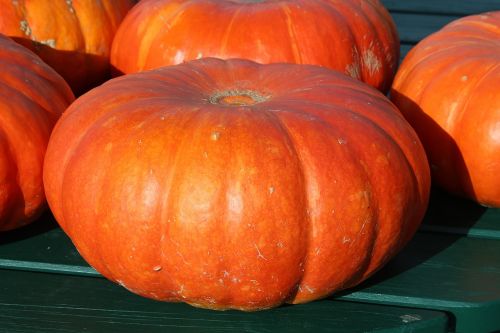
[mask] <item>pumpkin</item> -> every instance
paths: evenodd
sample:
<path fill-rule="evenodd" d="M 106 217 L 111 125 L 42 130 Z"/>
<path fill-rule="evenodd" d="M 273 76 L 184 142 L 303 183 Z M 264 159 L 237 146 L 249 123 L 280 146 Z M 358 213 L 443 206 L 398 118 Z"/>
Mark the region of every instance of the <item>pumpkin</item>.
<path fill-rule="evenodd" d="M 41 58 L 58 72 L 70 85 L 76 94 L 80 94 L 110 78 L 109 58 L 111 43 L 117 28 L 122 19 L 136 1 L 130 0 L 102 0 L 98 1 L 78 0 L 15 0 L 0 0 L 0 32 L 9 36 L 38 54 Z"/>
<path fill-rule="evenodd" d="M 365 82 L 385 92 L 389 89 L 399 61 L 399 41 L 395 25 L 390 15 L 378 0 L 282 0 L 144 0 L 131 10 L 120 26 L 112 45 L 111 62 L 118 73 L 131 73 L 176 64 L 203 57 L 232 58 L 243 58 L 262 63 L 282 62 L 319 65 L 340 71 Z"/>
<path fill-rule="evenodd" d="M 139 295 L 165 301 L 181 301 L 205 308 L 255 310 L 277 306 L 285 302 L 301 303 L 328 296 L 334 292 L 355 285 L 375 272 L 406 244 L 419 225 L 428 202 L 430 175 L 425 153 L 414 131 L 390 101 L 375 89 L 343 74 L 317 66 L 289 64 L 259 64 L 248 60 L 206 58 L 182 64 L 124 76 L 111 80 L 76 100 L 56 125 L 47 150 L 44 178 L 48 202 L 57 220 L 85 259 L 101 274 Z"/>
<path fill-rule="evenodd" d="M 411 50 L 402 63 L 395 79 L 391 94 L 393 101 L 416 130 L 427 152 L 434 182 L 451 193 L 470 198 L 485 206 L 500 207 L 500 42 L 500 11 L 465 17 L 451 23 L 423 40 Z"/>
<path fill-rule="evenodd" d="M 9 230 L 23 226 L 36 219 L 46 207 L 46 203 L 42 181 L 42 171 L 44 155 L 51 131 L 57 119 L 74 98 L 69 86 L 54 70 L 44 63 L 35 54 L 8 38 L 0 34 L 0 90 L 0 231 Z"/>

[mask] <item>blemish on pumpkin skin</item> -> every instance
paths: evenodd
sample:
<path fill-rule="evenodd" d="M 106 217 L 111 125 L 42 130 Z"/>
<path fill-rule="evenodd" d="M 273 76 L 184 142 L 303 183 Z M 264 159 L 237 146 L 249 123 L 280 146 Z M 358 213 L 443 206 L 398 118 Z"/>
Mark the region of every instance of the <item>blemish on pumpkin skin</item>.
<path fill-rule="evenodd" d="M 48 46 L 52 48 L 54 48 L 56 47 L 56 43 L 55 39 L 46 39 L 48 40 L 34 41 L 34 42 L 39 44 Z"/>
<path fill-rule="evenodd" d="M 257 257 L 259 258 L 267 261 L 268 259 L 264 257 L 259 248 L 257 245 L 258 244 L 254 244 L 254 245 L 256 249 L 258 254 Z"/>
<path fill-rule="evenodd" d="M 213 298 L 209 297 L 205 297 L 207 298 L 204 298 L 204 300 L 211 304 L 215 304 L 217 301 Z"/>
<path fill-rule="evenodd" d="M 271 186 L 271 187 L 268 188 L 268 190 L 269 194 L 273 194 L 275 190 L 275 188 Z"/>
<path fill-rule="evenodd" d="M 361 77 L 359 67 L 359 65 L 353 63 L 346 66 L 345 71 L 345 73 L 351 77 L 356 79 L 360 79 Z"/>
<path fill-rule="evenodd" d="M 221 132 L 215 131 L 211 133 L 210 138 L 212 141 L 216 141 L 219 140 L 221 134 L 219 133 Z"/>
<path fill-rule="evenodd" d="M 311 293 L 311 294 L 315 292 L 315 288 L 313 288 L 307 285 L 303 285 L 305 286 L 303 287 L 307 292 Z"/>
<path fill-rule="evenodd" d="M 176 292 L 176 294 L 182 298 L 184 299 L 188 298 L 184 295 L 184 289 L 185 291 L 184 285 L 180 285 L 179 291 L 178 289 Z"/>
<path fill-rule="evenodd" d="M 381 65 L 380 61 L 375 54 L 372 49 L 373 47 L 371 44 L 367 51 L 363 54 L 362 59 L 363 64 L 368 71 L 369 75 L 373 75 L 376 73 L 381 69 Z"/>
<path fill-rule="evenodd" d="M 158 272 L 162 270 L 162 266 L 158 265 L 154 267 L 153 266 L 153 271 Z"/>
<path fill-rule="evenodd" d="M 175 55 L 173 60 L 174 64 L 179 64 L 183 62 L 185 58 L 185 53 L 183 51 L 179 50 L 178 50 Z"/>
<path fill-rule="evenodd" d="M 27 36 L 31 36 L 31 29 L 27 20 L 21 20 L 20 23 L 20 27 L 19 27 L 22 32 Z"/>
<path fill-rule="evenodd" d="M 337 139 L 338 143 L 342 145 L 347 143 L 347 140 L 343 138 L 339 138 Z"/>
<path fill-rule="evenodd" d="M 19 28 L 25 35 L 31 39 L 35 48 L 40 48 L 40 45 L 44 45 L 53 48 L 57 47 L 56 46 L 56 40 L 54 39 L 40 40 L 36 40 L 32 35 L 32 31 L 27 20 L 24 19 L 20 21 L 20 25 Z"/>
<path fill-rule="evenodd" d="M 71 0 L 67 0 L 65 1 L 68 8 L 68 11 L 73 14 L 75 13 L 75 10 L 73 6 L 73 1 Z"/>

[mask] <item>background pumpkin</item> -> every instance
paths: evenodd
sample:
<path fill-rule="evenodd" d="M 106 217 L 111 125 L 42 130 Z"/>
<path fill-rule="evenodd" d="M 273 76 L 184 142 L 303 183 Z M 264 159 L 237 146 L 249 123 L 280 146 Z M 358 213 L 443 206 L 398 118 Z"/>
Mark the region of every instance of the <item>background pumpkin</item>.
<path fill-rule="evenodd" d="M 266 0 L 257 1 L 243 0 L 146 0 L 140 2 L 127 16 L 120 27 L 113 42 L 111 61 L 118 72 L 129 73 L 175 64 L 202 57 L 243 58 L 263 63 L 284 62 L 319 65 L 338 70 L 363 81 L 385 92 L 389 89 L 399 61 L 399 41 L 394 23 L 389 14 L 378 0 L 286 0 L 282 1 Z"/>
<path fill-rule="evenodd" d="M 76 94 L 80 94 L 93 87 L 109 79 L 109 57 L 112 40 L 119 24 L 127 12 L 136 1 L 130 0 L 100 0 L 96 1 L 80 0 L 19 0 L 15 1 L 7 0 L 0 0 L 0 32 L 11 37 L 36 53 L 47 63 L 55 69 L 70 85 Z"/>
<path fill-rule="evenodd" d="M 0 191 L 0 231 L 17 228 L 34 220 L 46 206 L 44 190 L 42 183 L 42 169 L 45 152 L 50 133 L 57 119 L 74 98 L 68 85 L 54 70 L 44 63 L 35 54 L 8 38 L 0 34 Z"/>
<path fill-rule="evenodd" d="M 182 301 L 206 308 L 256 310 L 276 306 L 284 302 L 300 303 L 323 297 L 364 280 L 389 260 L 412 237 L 422 218 L 428 201 L 430 177 L 426 158 L 416 134 L 389 100 L 376 90 L 342 74 L 315 66 L 284 64 L 260 65 L 250 61 L 207 59 L 121 77 L 110 81 L 86 94 L 73 103 L 57 124 L 50 141 L 45 162 L 44 180 L 49 204 L 57 220 L 86 260 L 103 275 L 140 295 L 165 301 Z"/>
<path fill-rule="evenodd" d="M 403 62 L 396 76 L 391 95 L 394 102 L 417 131 L 426 149 L 432 168 L 433 180 L 450 192 L 471 198 L 484 205 L 500 207 L 500 38 L 500 12 L 492 12 L 466 17 L 452 22 L 441 30 L 426 38 L 411 50 Z"/>

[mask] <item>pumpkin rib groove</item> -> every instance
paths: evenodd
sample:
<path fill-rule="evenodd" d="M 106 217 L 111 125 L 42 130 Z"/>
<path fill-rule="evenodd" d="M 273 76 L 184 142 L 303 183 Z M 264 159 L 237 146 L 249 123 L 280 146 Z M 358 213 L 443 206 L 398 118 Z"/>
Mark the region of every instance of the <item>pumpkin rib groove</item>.
<path fill-rule="evenodd" d="M 293 26 L 293 22 L 290 15 L 290 10 L 286 3 L 281 3 L 280 7 L 285 17 L 285 21 L 290 42 L 290 47 L 292 51 L 293 58 L 293 62 L 301 64 L 304 63 L 301 54 L 299 50 L 299 45 L 294 27 Z"/>
<path fill-rule="evenodd" d="M 226 53 L 227 43 L 228 45 L 228 40 L 234 24 L 236 18 L 243 8 L 237 8 L 232 14 L 231 18 L 230 18 L 228 23 L 224 30 L 225 30 L 222 36 L 220 48 L 220 53 Z"/>
<path fill-rule="evenodd" d="M 68 11 L 74 16 L 75 20 L 76 34 L 80 36 L 81 36 L 81 42 L 84 50 L 87 52 L 91 51 L 88 44 L 87 39 L 84 33 L 84 29 L 83 29 L 81 20 L 79 16 L 76 11 L 75 9 L 73 13 L 68 9 Z M 101 1 L 101 0 L 97 1 L 100 5 Z"/>
<path fill-rule="evenodd" d="M 106 25 L 114 27 L 115 31 L 118 27 L 119 24 L 116 24 L 116 22 L 112 17 L 110 12 L 110 8 L 112 10 L 113 8 L 106 7 L 102 0 L 98 0 L 100 1 L 97 1 L 98 6 L 100 7 L 106 19 Z M 117 2 L 112 5 L 120 6 L 122 3 Z M 79 20 L 80 30 L 82 31 L 81 27 L 81 23 Z M 108 52 L 108 56 L 109 56 L 110 50 L 109 48 Z M 126 9 L 121 11 L 126 12 Z"/>
<path fill-rule="evenodd" d="M 173 188 L 173 180 L 178 170 L 177 164 L 179 164 L 180 154 L 183 150 L 183 146 L 190 144 L 188 135 L 189 131 L 181 131 L 180 134 L 184 133 L 184 137 L 179 139 L 179 144 L 176 146 L 177 150 L 173 153 L 172 164 L 169 173 L 165 178 L 161 188 L 164 190 L 163 197 L 161 201 L 160 214 L 161 227 L 160 228 L 161 235 L 165 236 L 160 238 L 160 258 L 161 266 L 165 268 L 165 272 L 161 280 L 166 281 L 170 279 L 165 276 L 169 273 L 168 268 L 170 266 L 167 259 L 171 254 L 164 252 L 167 247 L 165 243 L 169 241 L 174 242 L 170 236 L 170 221 L 168 217 L 172 214 L 172 206 L 169 202 Z M 176 301 L 181 302 L 182 298 L 180 295 L 176 296 L 171 295 Z M 196 117 L 194 114 L 192 118 Z"/>
<path fill-rule="evenodd" d="M 300 183 L 302 184 L 304 190 L 300 193 L 306 193 L 305 189 L 307 189 L 305 173 L 303 167 L 303 162 L 300 154 L 296 148 L 296 145 L 292 135 L 285 124 L 275 112 L 271 112 L 262 107 L 257 106 L 259 105 L 254 105 L 251 111 L 263 113 L 273 127 L 277 128 L 283 135 L 282 141 L 285 142 L 284 146 L 291 150 L 291 154 L 297 161 L 298 174 L 300 175 Z M 301 255 L 302 259 L 300 260 L 301 264 L 307 260 L 307 251 L 311 237 L 311 229 L 310 227 L 311 223 L 309 214 L 307 212 L 303 212 L 302 227 L 301 233 L 307 235 L 303 250 L 301 250 Z M 287 289 L 287 294 L 284 294 L 280 302 L 283 303 L 288 303 L 292 299 L 293 299 L 298 291 L 303 276 L 302 272 L 298 271 L 299 274 L 296 277 L 294 287 L 288 290 Z M 309 210 L 310 203 L 307 195 L 303 195 L 303 201 L 306 202 L 306 211 Z"/>
<path fill-rule="evenodd" d="M 402 148 L 402 143 L 394 140 L 395 136 L 391 135 L 388 129 L 381 127 L 379 122 L 377 122 L 370 118 L 365 115 L 353 112 L 351 109 L 342 108 L 337 112 L 343 112 L 348 113 L 359 116 L 359 120 L 367 123 L 369 127 L 375 128 L 381 137 L 383 137 L 388 141 L 394 144 L 395 149 L 399 152 L 399 154 L 404 161 L 407 167 L 408 173 L 412 179 L 412 183 L 415 187 L 419 183 L 415 176 L 414 167 L 414 163 L 411 163 L 408 157 L 409 150 L 405 152 Z M 398 243 L 397 247 L 400 248 L 406 244 L 413 233 L 412 232 L 408 232 L 406 237 L 401 237 Z M 309 101 L 307 103 L 315 106 L 315 108 L 324 108 L 325 106 L 320 103 L 316 103 Z M 327 120 L 323 118 L 324 122 L 330 124 Z M 321 117 L 319 114 L 313 114 L 316 116 Z M 403 229 L 407 228 L 407 226 L 402 226 Z M 358 151 L 362 151 L 361 147 Z M 409 219 L 406 223 L 410 223 Z M 403 117 L 398 114 L 399 117 Z"/>
<path fill-rule="evenodd" d="M 161 267 L 161 273 L 155 281 L 160 281 L 169 287 L 173 283 L 170 277 L 172 273 L 168 258 L 174 255 L 182 255 L 177 249 L 177 253 L 168 253 L 164 250 L 168 247 L 166 243 L 170 242 L 179 247 L 178 242 L 172 238 L 170 230 L 171 226 L 171 221 L 170 216 L 175 213 L 172 206 L 168 204 L 170 199 L 171 194 L 174 189 L 173 180 L 176 174 L 180 172 L 177 166 L 179 163 L 180 154 L 186 145 L 193 144 L 188 140 L 188 135 L 189 131 L 177 131 L 181 136 L 176 135 L 176 139 L 178 140 L 178 144 L 172 146 L 175 150 L 169 154 L 169 161 L 171 161 L 167 170 L 169 170 L 168 174 L 162 177 L 163 179 L 158 181 L 163 192 L 159 199 L 160 205 L 157 215 L 160 222 L 159 230 L 161 235 L 159 244 L 157 250 L 154 256 L 158 258 L 154 260 L 160 264 L 156 267 Z M 183 127 L 190 123 L 194 122 L 196 117 L 200 110 L 196 109 L 191 111 L 192 114 L 189 119 L 183 122 Z M 161 113 L 164 121 L 168 121 L 168 119 L 180 110 L 168 110 Z M 174 301 L 179 302 L 184 300 L 180 295 L 175 295 L 171 293 L 168 297 L 170 301 Z M 142 296 L 152 296 L 141 291 Z M 154 112 L 154 117 L 158 117 L 159 109 L 158 112 Z"/>
<path fill-rule="evenodd" d="M 447 115 L 447 120 L 443 127 L 445 128 L 447 133 L 454 137 L 458 130 L 456 127 L 460 124 L 460 120 L 463 115 L 463 111 L 466 107 L 470 99 L 470 95 L 461 91 L 462 93 L 454 93 L 455 97 L 454 100 L 461 109 L 447 110 L 449 111 L 453 111 L 453 119 L 449 121 L 450 114 Z M 440 68 L 440 72 L 435 77 L 435 82 L 438 82 L 447 76 L 451 69 L 464 67 L 464 63 L 476 61 L 472 59 L 463 59 L 463 62 L 448 62 L 445 66 Z M 415 99 L 415 102 L 419 104 L 427 100 L 433 95 L 435 91 L 433 88 L 432 83 L 421 90 L 419 97 Z M 474 74 L 480 76 L 484 77 L 475 81 L 474 86 L 466 86 L 467 91 L 473 91 L 481 82 L 484 78 L 485 74 L 478 74 Z M 493 70 L 500 64 L 493 64 L 489 70 Z"/>
<path fill-rule="evenodd" d="M 16 225 L 18 218 L 14 219 L 14 214 L 19 210 L 17 202 L 22 202 L 22 190 L 19 184 L 19 171 L 17 166 L 17 162 L 12 151 L 12 145 L 7 134 L 1 126 L 0 129 L 0 158 L 1 158 L 0 171 L 4 171 L 1 169 L 5 164 L 5 172 L 10 174 L 11 178 L 6 175 L 5 179 L 12 185 L 8 188 L 15 188 L 14 193 L 7 191 L 1 194 L 0 199 L 3 199 L 0 202 L 0 215 L 4 221 L 8 221 L 4 224 L 1 225 L 3 229 L 8 230 Z M 0 182 L 5 186 L 4 182 L 5 180 L 0 178 Z M 14 200 L 14 204 L 10 203 Z M 7 144 L 4 147 L 3 143 Z"/>
<path fill-rule="evenodd" d="M 316 113 L 301 112 L 299 111 L 290 113 L 289 114 L 294 117 L 301 116 L 307 114 L 317 119 L 325 126 L 326 132 L 332 132 L 339 133 L 341 137 L 349 137 L 345 131 L 334 125 L 320 114 Z M 356 271 L 351 272 L 351 275 L 346 280 L 347 285 L 351 284 L 355 281 L 359 280 L 362 276 L 362 272 L 370 265 L 370 257 L 365 257 L 363 261 L 364 263 L 359 265 Z M 309 219 L 308 235 L 307 249 L 305 259 L 305 261 L 309 261 L 307 258 L 307 253 L 311 253 L 311 249 L 313 248 L 312 234 L 314 233 L 314 223 Z M 282 118 L 288 112 L 272 112 L 279 120 L 280 124 L 286 129 L 287 135 L 291 140 L 291 142 L 296 142 L 292 133 L 292 131 L 288 130 L 286 123 Z M 305 270 L 298 286 L 300 292 L 309 288 L 308 286 L 304 284 L 308 277 L 307 264 Z M 304 193 L 306 193 L 306 198 L 310 198 L 310 187 L 307 185 L 309 176 L 306 176 L 303 170 L 304 178 Z M 377 209 L 373 208 L 371 210 L 373 214 L 370 220 L 375 227 L 378 228 L 375 222 L 377 219 Z M 367 253 L 371 253 L 375 244 L 376 232 L 372 230 L 373 237 L 371 242 L 370 250 L 367 249 Z M 323 296 L 318 295 L 316 296 L 322 297 L 326 296 L 332 292 L 332 289 L 338 289 L 339 285 L 322 292 Z M 358 161 L 355 153 L 350 150 L 346 153 L 351 159 L 353 161 Z M 303 300 L 297 300 L 297 296 L 296 292 L 290 303 L 301 303 Z M 296 153 L 300 161 L 300 165 L 306 164 L 301 156 L 297 150 Z M 364 221 L 357 236 L 358 238 L 365 227 L 367 221 Z M 365 171 L 360 171 L 370 182 L 370 186 L 372 186 L 370 179 Z M 309 200 L 308 207 L 308 212 L 314 211 Z M 322 110 L 329 110 L 328 106 L 322 105 Z M 357 170 L 364 170 L 359 162 Z M 348 110 L 344 109 L 341 111 L 333 111 L 340 114 Z M 317 103 L 312 103 L 304 102 L 308 107 L 311 104 L 317 105 Z M 356 244 L 356 238 L 351 242 Z M 296 109 L 298 106 L 295 102 Z M 304 146 L 303 142 L 300 146 Z M 371 121 L 366 122 L 371 124 Z M 308 109 L 306 106 L 304 109 Z"/>
<path fill-rule="evenodd" d="M 483 73 L 477 74 L 480 78 L 474 82 L 475 83 L 471 86 L 466 87 L 469 91 L 473 91 L 485 81 L 491 73 L 493 73 L 496 69 L 500 68 L 500 63 L 497 63 L 486 69 Z M 461 124 L 461 119 L 464 113 L 463 110 L 467 109 L 468 106 L 471 100 L 472 95 L 467 93 L 465 94 L 461 94 L 462 98 L 458 97 L 460 98 L 458 105 L 462 108 L 457 112 L 460 117 L 455 120 L 455 123 Z M 458 134 L 459 128 L 455 127 L 451 134 Z M 456 139 L 459 140 L 459 135 Z"/>
<path fill-rule="evenodd" d="M 372 28 L 372 29 L 368 31 L 373 31 L 377 37 L 375 40 L 376 42 L 372 43 L 373 47 L 379 46 L 378 47 L 380 58 L 386 60 L 380 62 L 381 70 L 378 71 L 391 73 L 394 77 L 398 66 L 400 51 L 399 47 L 392 49 L 385 43 L 385 48 L 380 41 L 384 40 L 384 36 L 381 35 L 382 33 L 390 35 L 393 40 L 388 42 L 399 45 L 399 36 L 395 25 L 389 13 L 385 9 L 379 1 L 369 1 L 365 2 L 362 2 L 360 7 L 363 14 L 367 17 L 367 21 Z M 373 15 L 368 15 L 364 8 L 364 7 L 368 6 L 372 12 L 376 13 L 379 17 L 386 18 L 383 20 L 374 20 L 376 19 Z M 382 87 L 381 90 L 385 91 L 389 89 L 392 81 L 388 82 L 377 82 L 378 85 Z M 369 62 L 366 55 L 366 61 L 360 61 L 364 68 L 366 66 L 365 62 Z M 379 29 L 380 25 L 384 27 L 384 29 Z M 364 70 L 362 72 L 367 73 Z"/>
<path fill-rule="evenodd" d="M 360 6 L 358 11 L 356 11 L 356 7 L 352 7 L 352 11 L 356 14 L 362 16 L 367 25 L 371 28 L 367 30 L 370 33 L 377 32 L 370 17 L 366 13 L 363 9 L 363 1 Z M 357 71 L 361 77 L 363 82 L 369 82 L 370 78 L 365 69 L 365 65 L 362 57 L 359 53 L 359 50 L 356 49 L 358 67 Z M 352 36 L 357 40 L 357 44 L 361 46 L 362 40 L 356 34 Z M 351 26 L 351 30 L 358 28 L 353 26 L 349 22 L 345 22 Z M 376 33 L 377 37 L 380 38 L 380 34 Z M 363 38 L 366 36 L 364 34 Z"/>
<path fill-rule="evenodd" d="M 370 61 L 370 57 L 378 58 L 374 56 L 370 56 L 370 54 L 376 54 L 383 55 L 385 51 L 381 49 L 381 44 L 371 42 L 369 47 L 362 56 L 360 54 L 360 72 L 364 82 L 368 82 L 369 78 L 373 76 L 377 70 L 376 65 Z M 379 29 L 377 29 L 377 24 L 374 24 L 371 19 L 372 17 L 363 9 L 368 5 L 371 11 L 378 12 L 374 7 L 369 5 L 371 2 L 361 2 L 360 11 L 365 18 L 366 23 L 369 27 L 368 31 L 377 37 L 372 40 L 382 40 Z M 382 61 L 378 63 L 382 71 L 386 71 L 388 70 L 393 71 L 393 69 L 388 68 L 389 62 Z M 383 24 L 383 22 L 376 22 L 379 24 Z M 387 51 L 386 56 L 391 53 Z"/>
<path fill-rule="evenodd" d="M 84 132 L 78 143 L 73 146 L 72 151 L 72 158 L 79 159 L 80 153 L 80 147 L 90 141 L 94 141 L 93 136 L 102 131 L 103 125 L 109 120 L 123 114 L 127 107 L 123 106 L 114 109 L 103 114 L 94 121 Z M 95 254 L 98 254 L 100 258 L 98 259 L 99 267 L 105 267 L 106 271 L 102 274 L 114 281 L 117 281 L 116 276 L 120 276 L 123 273 L 114 271 L 108 267 L 109 259 L 102 256 L 103 253 L 106 253 L 105 241 L 103 242 L 99 241 L 99 236 L 95 236 Z M 133 130 L 140 131 L 140 127 L 129 131 L 127 136 L 120 138 L 120 142 L 130 142 L 131 138 L 137 137 Z M 128 106 L 136 104 L 137 105 L 141 105 L 151 99 L 147 97 L 143 97 L 132 102 L 129 102 Z M 93 219 L 94 225 L 92 229 L 99 230 L 99 219 Z M 153 121 L 158 115 L 154 113 L 147 117 Z M 62 176 L 62 185 L 64 189 L 65 180 L 67 173 Z M 75 162 L 70 158 L 65 165 L 70 165 Z M 112 176 L 114 171 L 113 169 L 109 169 L 108 173 Z M 72 229 L 66 231 L 69 235 L 73 235 Z M 113 177 L 107 177 L 103 174 L 102 179 L 105 180 Z M 95 202 L 101 202 L 101 199 L 97 198 Z M 177 169 L 175 166 L 172 169 L 174 173 Z M 158 100 L 165 100 L 165 98 L 159 97 Z M 126 282 L 119 282 L 125 286 Z M 106 188 L 106 187 L 103 183 L 101 187 Z M 172 113 L 177 112 L 175 109 Z M 161 258 L 159 262 L 163 262 Z M 197 113 L 195 110 L 193 113 Z"/>
<path fill-rule="evenodd" d="M 189 8 L 191 1 L 187 1 L 180 5 L 179 5 L 177 9 L 172 12 L 170 16 L 166 18 L 162 16 L 161 11 L 159 11 L 160 15 L 158 19 L 164 22 L 170 19 L 175 23 L 179 17 L 185 13 L 186 8 Z M 144 47 L 144 54 L 141 58 L 140 56 L 139 59 L 143 58 L 142 65 L 140 68 L 141 71 L 151 69 L 145 67 L 145 64 L 150 57 L 152 51 L 152 46 L 156 44 L 157 40 L 156 35 L 151 41 L 147 47 Z M 167 31 L 170 31 L 172 24 L 167 24 Z M 142 43 L 146 40 L 142 39 L 140 45 L 140 49 L 143 49 Z M 151 26 L 155 26 L 152 23 Z"/>
<path fill-rule="evenodd" d="M 380 132 L 382 136 L 386 138 L 390 141 L 394 140 L 395 136 L 391 135 L 389 130 L 380 126 L 380 123 L 369 117 L 366 116 L 370 114 L 362 114 L 354 112 L 350 109 L 346 108 L 342 108 L 343 111 L 349 113 L 354 116 L 359 116 L 366 121 L 367 121 L 373 126 L 377 128 Z M 403 151 L 401 148 L 401 143 L 394 141 L 397 143 L 397 147 L 401 154 L 405 160 L 409 170 L 414 170 L 414 163 L 410 163 L 410 161 L 407 156 L 408 152 Z M 327 105 L 314 101 L 307 101 L 308 105 L 312 105 L 316 108 L 323 108 L 327 106 Z M 372 103 L 374 98 L 379 101 L 390 103 L 384 99 L 380 99 L 380 94 L 374 94 L 371 98 Z M 400 113 L 397 113 L 397 116 L 404 119 Z M 414 180 L 414 184 L 418 184 L 415 178 Z M 296 104 L 299 101 L 295 101 Z"/>
<path fill-rule="evenodd" d="M 65 108 L 73 100 L 73 95 L 68 87 L 63 88 L 60 84 L 60 77 L 58 81 L 53 75 L 52 70 L 47 67 L 39 58 L 34 59 L 32 55 L 22 54 L 18 54 L 14 62 L 9 58 L 9 54 L 24 47 L 18 45 L 13 43 L 0 50 L 0 61 L 8 63 L 10 70 L 0 72 L 0 79 L 5 82 L 7 79 L 10 86 L 18 87 L 18 92 L 23 94 L 27 99 L 31 99 L 48 113 L 52 114 L 52 118 L 57 118 L 61 115 L 50 109 L 55 105 L 57 109 Z M 39 65 L 28 71 L 24 70 L 24 66 L 29 63 Z M 31 84 L 41 87 L 35 91 L 25 88 Z M 48 90 L 56 92 L 56 94 L 47 94 Z"/>
<path fill-rule="evenodd" d="M 419 67 L 426 67 L 429 62 L 433 63 L 441 57 L 446 59 L 450 53 L 456 53 L 461 51 L 462 47 L 464 47 L 464 43 L 457 44 L 453 44 L 449 46 L 445 47 L 439 47 L 439 42 L 434 43 L 438 50 L 432 50 L 432 52 L 421 52 L 411 51 L 408 53 L 406 62 L 409 62 L 411 58 L 413 61 L 413 63 L 410 68 L 403 68 L 405 74 L 402 73 L 400 68 L 400 74 L 401 79 L 403 79 L 411 76 L 410 74 L 415 71 L 419 71 Z M 475 41 L 472 45 L 476 45 Z M 417 58 L 419 60 L 413 60 Z M 421 44 L 424 45 L 429 45 L 427 44 Z M 489 58 L 487 53 L 487 58 Z"/>

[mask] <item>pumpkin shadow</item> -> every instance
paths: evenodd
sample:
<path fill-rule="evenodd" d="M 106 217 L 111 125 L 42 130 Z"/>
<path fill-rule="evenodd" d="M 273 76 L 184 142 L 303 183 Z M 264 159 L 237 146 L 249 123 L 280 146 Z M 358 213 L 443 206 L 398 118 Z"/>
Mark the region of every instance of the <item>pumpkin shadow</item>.
<path fill-rule="evenodd" d="M 419 229 L 412 239 L 398 254 L 376 273 L 365 281 L 355 287 L 336 294 L 332 298 L 336 298 L 360 291 L 368 292 L 375 285 L 384 283 L 408 272 L 408 276 L 412 276 L 409 271 L 425 263 L 454 244 L 459 239 L 465 237 L 488 209 L 473 201 L 444 190 L 433 180 L 431 193 L 428 207 L 422 223 Z M 392 90 L 391 95 L 398 99 L 399 105 L 403 104 L 416 110 L 411 116 L 410 123 L 417 121 L 425 126 L 432 135 L 427 135 L 427 139 L 420 139 L 425 147 L 438 140 L 453 152 L 456 158 L 453 162 L 457 170 L 463 170 L 466 176 L 461 179 L 462 185 L 468 193 L 474 193 L 471 181 L 466 171 L 465 162 L 454 139 L 439 126 L 433 119 L 428 116 L 412 101 Z M 439 237 L 432 237 L 433 241 L 429 241 L 429 232 Z M 433 158 L 427 154 L 431 165 Z M 435 178 L 435 170 L 431 169 L 431 173 Z M 415 281 L 415 286 L 419 284 Z"/>
<path fill-rule="evenodd" d="M 47 41 L 43 42 L 34 41 L 28 38 L 9 36 L 13 40 L 34 52 L 46 63 L 62 76 L 69 85 L 76 97 L 81 95 L 93 88 L 98 86 L 111 78 L 111 68 L 109 62 L 109 57 L 78 51 L 58 50 L 57 46 Z"/>
<path fill-rule="evenodd" d="M 59 227 L 59 226 L 52 214 L 47 208 L 41 215 L 38 219 L 29 224 L 19 228 L 7 231 L 0 232 L 0 246 L 5 244 L 12 243 L 20 241 L 27 239 L 43 234 Z"/>

